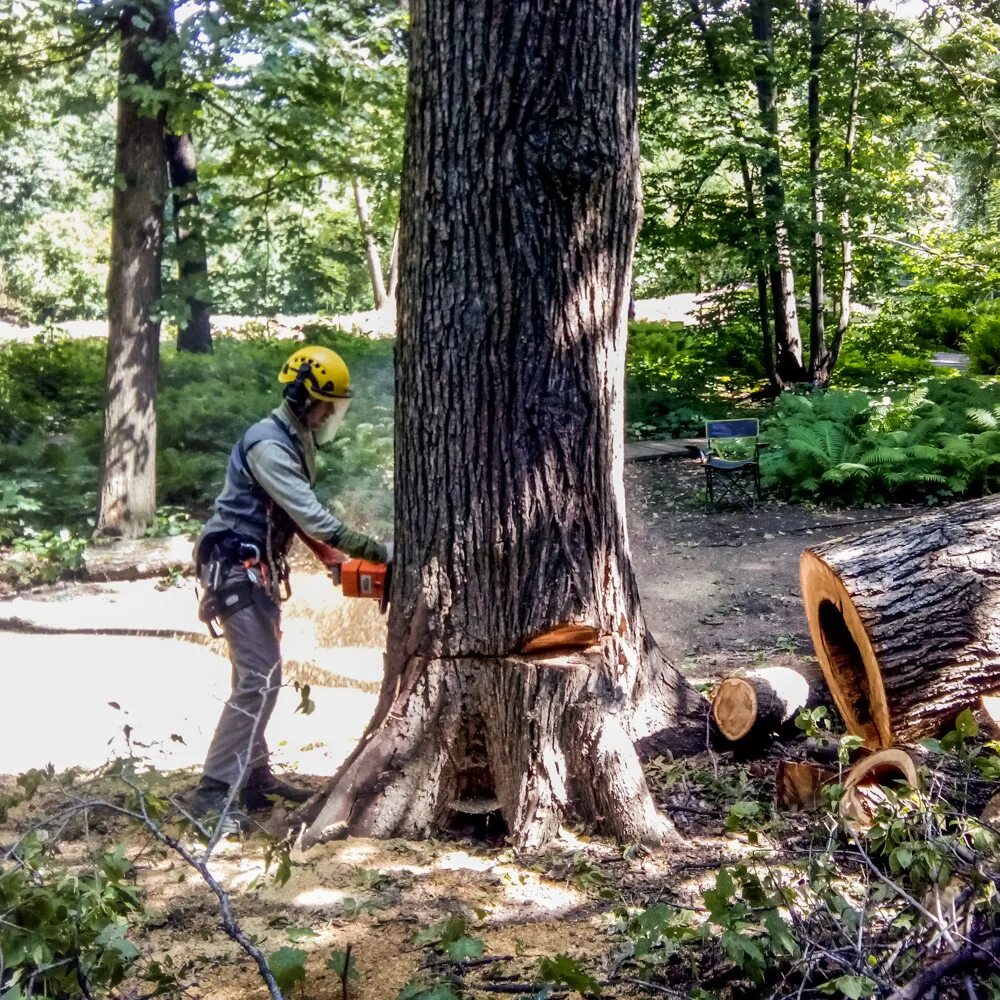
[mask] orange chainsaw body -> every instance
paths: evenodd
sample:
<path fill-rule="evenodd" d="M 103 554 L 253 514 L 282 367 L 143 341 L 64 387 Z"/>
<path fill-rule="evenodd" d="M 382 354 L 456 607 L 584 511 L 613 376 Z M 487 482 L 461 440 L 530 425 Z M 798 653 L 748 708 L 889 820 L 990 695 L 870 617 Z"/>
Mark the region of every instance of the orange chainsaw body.
<path fill-rule="evenodd" d="M 360 559 L 349 559 L 339 565 L 342 589 L 344 597 L 361 598 L 372 598 L 381 601 L 384 594 L 387 565 Z"/>

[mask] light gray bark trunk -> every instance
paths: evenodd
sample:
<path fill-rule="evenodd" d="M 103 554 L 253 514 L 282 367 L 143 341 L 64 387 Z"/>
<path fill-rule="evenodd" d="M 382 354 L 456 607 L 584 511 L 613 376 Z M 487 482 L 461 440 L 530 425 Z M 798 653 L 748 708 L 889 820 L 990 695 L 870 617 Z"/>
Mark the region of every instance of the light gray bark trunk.
<path fill-rule="evenodd" d="M 136 27 L 137 8 L 126 7 L 121 14 L 121 43 L 115 172 L 116 182 L 113 196 L 111 261 L 108 282 L 108 339 L 102 460 L 96 535 L 140 537 L 155 517 L 156 388 L 160 325 L 153 315 L 161 293 L 160 275 L 165 191 L 164 128 L 163 115 L 147 116 L 129 94 L 130 83 L 156 84 L 155 73 L 146 47 L 150 39 L 163 41 L 166 30 L 165 10 L 149 29 Z"/>
<path fill-rule="evenodd" d="M 373 292 L 374 307 L 379 310 L 385 305 L 387 297 L 379 251 L 371 223 L 371 217 L 366 190 L 360 177 L 355 176 L 352 181 L 356 209 L 365 246 L 366 261 Z"/>
<path fill-rule="evenodd" d="M 578 0 L 551 6 L 520 0 L 485 7 L 470 0 L 423 0 L 412 7 L 410 82 L 403 190 L 396 413 L 396 556 L 384 687 L 364 742 L 335 778 L 304 842 L 340 833 L 422 836 L 445 822 L 463 800 L 491 798 L 515 842 L 537 846 L 574 817 L 624 839 L 664 841 L 673 829 L 654 809 L 633 743 L 686 750 L 703 739 L 706 704 L 657 653 L 643 621 L 629 551 L 623 496 L 623 387 L 628 283 L 640 208 L 636 123 L 637 0 Z"/>

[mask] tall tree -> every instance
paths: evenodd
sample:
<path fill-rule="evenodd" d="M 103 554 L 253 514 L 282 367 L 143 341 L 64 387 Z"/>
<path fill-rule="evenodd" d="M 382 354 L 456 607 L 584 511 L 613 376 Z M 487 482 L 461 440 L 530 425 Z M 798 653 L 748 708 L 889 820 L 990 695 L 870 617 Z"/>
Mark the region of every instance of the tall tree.
<path fill-rule="evenodd" d="M 814 382 L 825 384 L 829 379 L 830 360 L 825 338 L 825 289 L 824 248 L 824 198 L 821 174 L 821 72 L 825 46 L 823 0 L 809 0 L 808 7 L 809 34 L 808 129 L 810 200 L 812 236 L 810 258 L 810 376 Z"/>
<path fill-rule="evenodd" d="M 197 163 L 193 139 L 189 133 L 174 134 L 169 131 L 164 136 L 166 160 L 169 171 L 173 213 L 173 221 L 180 285 L 185 304 L 185 314 L 178 326 L 177 350 L 195 353 L 209 353 L 213 348 L 211 329 L 211 307 L 206 244 L 196 216 L 199 205 Z"/>
<path fill-rule="evenodd" d="M 110 270 L 108 280 L 108 338 L 102 459 L 96 535 L 138 537 L 155 517 L 156 388 L 160 324 L 154 313 L 159 300 L 165 190 L 163 102 L 149 96 L 160 84 L 156 66 L 157 47 L 166 39 L 167 19 L 162 0 L 145 0 L 122 7 L 119 20 L 121 42 Z"/>
<path fill-rule="evenodd" d="M 574 815 L 624 839 L 663 841 L 673 829 L 655 810 L 633 743 L 657 730 L 678 752 L 703 739 L 703 701 L 658 654 L 643 621 L 630 559 L 623 496 L 623 374 L 630 267 L 640 208 L 635 120 L 639 0 L 571 0 L 557 5 L 518 0 L 484 6 L 474 0 L 419 0 L 413 5 L 403 194 L 396 413 L 396 553 L 385 677 L 376 713 L 362 742 L 331 782 L 324 803 L 305 834 L 306 844 L 336 834 L 424 836 L 470 799 L 491 798 L 516 843 L 541 844 Z"/>
<path fill-rule="evenodd" d="M 738 162 L 743 191 L 748 231 L 747 240 L 750 245 L 760 247 L 765 244 L 749 156 L 747 152 L 745 131 L 742 121 L 730 104 L 726 92 L 726 75 L 717 39 L 707 22 L 699 0 L 689 0 L 692 18 L 703 44 L 712 82 L 727 105 L 728 115 L 737 145 L 736 157 Z M 775 347 L 772 336 L 768 295 L 768 272 L 762 255 L 757 254 L 754 269 L 756 281 L 758 314 L 762 337 L 762 361 L 775 395 L 783 388 L 775 364 Z"/>
<path fill-rule="evenodd" d="M 764 193 L 764 217 L 772 254 L 770 271 L 776 346 L 775 364 L 779 378 L 785 383 L 803 381 L 806 375 L 802 359 L 802 345 L 795 294 L 795 284 L 791 242 L 786 214 L 785 191 L 782 173 L 779 136 L 778 95 L 774 72 L 774 39 L 772 21 L 771 0 L 750 0 L 750 12 L 755 51 L 754 56 L 754 74 L 762 131 L 761 169 Z"/>
<path fill-rule="evenodd" d="M 374 305 L 376 309 L 381 309 L 386 303 L 388 296 L 383 273 L 378 245 L 372 227 L 372 222 L 367 193 L 362 178 L 355 176 L 352 181 L 355 205 L 365 245 L 367 266 L 372 287 Z"/>
<path fill-rule="evenodd" d="M 854 170 L 855 143 L 857 138 L 858 112 L 861 88 L 861 73 L 864 33 L 864 24 L 862 16 L 867 7 L 867 0 L 859 0 L 856 23 L 854 29 L 849 92 L 842 158 L 844 196 L 839 218 L 841 242 L 841 278 L 836 329 L 824 367 L 814 366 L 814 377 L 822 384 L 826 384 L 835 365 L 851 321 L 854 278 L 854 241 L 850 200 Z"/>

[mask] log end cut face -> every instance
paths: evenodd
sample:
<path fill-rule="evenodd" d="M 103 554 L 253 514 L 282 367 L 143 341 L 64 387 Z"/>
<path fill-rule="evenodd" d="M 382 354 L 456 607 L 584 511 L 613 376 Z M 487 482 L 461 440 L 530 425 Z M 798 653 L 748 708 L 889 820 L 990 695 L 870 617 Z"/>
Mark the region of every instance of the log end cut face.
<path fill-rule="evenodd" d="M 816 554 L 807 550 L 801 556 L 800 575 L 804 604 L 816 655 L 836 705 L 842 716 L 848 731 L 861 737 L 868 746 L 887 746 L 895 741 L 880 671 L 870 638 L 849 593 L 836 573 Z"/>
<path fill-rule="evenodd" d="M 755 724 L 758 712 L 757 696 L 752 684 L 743 677 L 729 677 L 721 682 L 712 700 L 712 718 L 722 735 L 731 742 L 736 742 L 747 736 Z"/>

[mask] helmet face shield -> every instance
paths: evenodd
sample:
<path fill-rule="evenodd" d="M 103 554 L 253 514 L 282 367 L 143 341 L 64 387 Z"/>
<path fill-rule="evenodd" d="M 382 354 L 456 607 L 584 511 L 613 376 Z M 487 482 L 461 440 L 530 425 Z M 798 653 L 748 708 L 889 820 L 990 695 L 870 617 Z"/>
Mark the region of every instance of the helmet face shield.
<path fill-rule="evenodd" d="M 318 445 L 324 445 L 333 440 L 350 406 L 352 399 L 349 397 L 332 400 L 329 404 L 332 408 L 328 416 L 318 428 L 314 429 L 314 437 Z"/>

